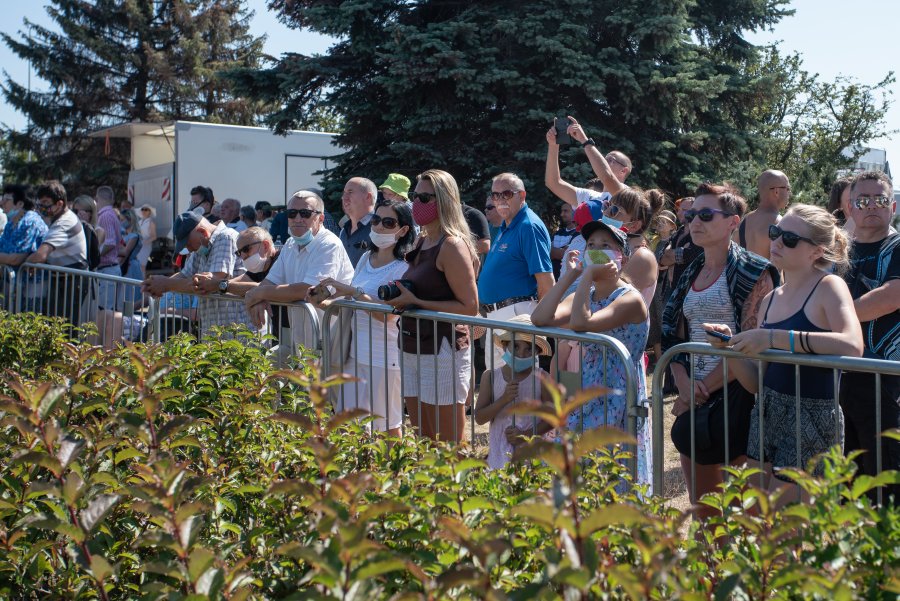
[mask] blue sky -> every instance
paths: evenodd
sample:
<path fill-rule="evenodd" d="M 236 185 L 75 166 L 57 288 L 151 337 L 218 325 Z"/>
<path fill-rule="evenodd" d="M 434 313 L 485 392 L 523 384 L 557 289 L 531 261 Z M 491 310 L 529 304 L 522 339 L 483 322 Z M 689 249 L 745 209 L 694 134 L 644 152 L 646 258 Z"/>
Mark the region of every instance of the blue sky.
<path fill-rule="evenodd" d="M 827 81 L 839 75 L 851 76 L 864 83 L 874 83 L 881 80 L 889 70 L 900 68 L 900 37 L 895 33 L 900 25 L 900 0 L 875 0 L 859 5 L 837 0 L 794 0 L 791 7 L 796 11 L 795 15 L 781 21 L 772 32 L 761 32 L 748 35 L 751 42 L 762 44 L 777 42 L 784 53 L 799 51 L 808 71 L 818 73 Z M 275 57 L 284 52 L 320 53 L 326 51 L 331 42 L 329 38 L 312 33 L 291 30 L 277 21 L 274 14 L 267 11 L 264 0 L 249 0 L 249 6 L 256 12 L 252 26 L 254 33 L 267 35 L 265 51 Z M 9 33 L 21 29 L 24 16 L 44 26 L 50 22 L 41 0 L 0 0 L 0 30 Z M 17 81 L 25 83 L 28 73 L 28 65 L 10 52 L 5 45 L 0 44 L 0 66 Z M 870 141 L 869 146 L 886 149 L 888 158 L 893 165 L 894 179 L 900 181 L 900 131 L 888 138 Z M 900 130 L 900 83 L 892 86 L 894 102 L 888 114 L 888 130 Z M 19 127 L 25 126 L 25 118 L 0 101 L 0 122 Z M 38 90 L 41 84 L 33 79 L 32 83 Z"/>

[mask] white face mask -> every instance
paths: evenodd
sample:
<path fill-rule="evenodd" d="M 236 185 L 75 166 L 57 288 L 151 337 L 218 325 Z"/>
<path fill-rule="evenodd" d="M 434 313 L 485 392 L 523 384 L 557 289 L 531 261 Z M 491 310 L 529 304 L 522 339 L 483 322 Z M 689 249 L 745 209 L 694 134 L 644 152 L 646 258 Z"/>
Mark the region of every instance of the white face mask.
<path fill-rule="evenodd" d="M 247 271 L 251 273 L 258 273 L 264 270 L 265 266 L 267 260 L 261 257 L 259 253 L 258 253 L 244 259 L 243 263 Z"/>
<path fill-rule="evenodd" d="M 391 247 L 396 243 L 396 237 L 392 234 L 374 232 L 374 230 L 369 233 L 370 238 L 374 245 L 380 249 Z"/>

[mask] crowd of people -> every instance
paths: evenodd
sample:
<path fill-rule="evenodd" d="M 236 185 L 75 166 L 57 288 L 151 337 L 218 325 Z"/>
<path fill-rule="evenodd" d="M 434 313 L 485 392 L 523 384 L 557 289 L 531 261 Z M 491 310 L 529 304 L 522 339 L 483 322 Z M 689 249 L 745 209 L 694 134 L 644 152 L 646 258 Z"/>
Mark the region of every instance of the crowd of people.
<path fill-rule="evenodd" d="M 399 436 L 405 413 L 416 432 L 435 439 L 460 441 L 465 432 L 465 408 L 472 405 L 476 422 L 490 424 L 489 464 L 499 468 L 529 435 L 554 436 L 548 423 L 510 419 L 508 408 L 525 399 L 547 399 L 543 379 L 576 373 L 575 386 L 608 388 L 570 417 L 569 428 L 626 427 L 626 374 L 638 373 L 638 399 L 647 400 L 647 373 L 667 350 L 684 341 L 705 342 L 751 355 L 770 350 L 900 360 L 900 237 L 890 225 L 896 209 L 892 183 L 885 173 L 867 172 L 835 182 L 829 209 L 791 202 L 790 181 L 783 172 L 768 169 L 758 176 L 758 204 L 751 213 L 742 194 L 728 184 L 702 183 L 692 196 L 673 200 L 660 190 L 643 190 L 626 183 L 634 167 L 628 156 L 616 150 L 603 154 L 578 122 L 569 117 L 565 133 L 583 149 L 596 177 L 579 188 L 560 177 L 558 127 L 548 130 L 545 185 L 561 202 L 554 234 L 528 204 L 526 186 L 515 173 L 495 174 L 481 211 L 462 202 L 457 182 L 448 172 L 431 168 L 411 180 L 396 172 L 379 186 L 363 176 L 348 179 L 342 193 L 343 220 L 334 222 L 317 190 L 297 190 L 277 214 L 267 202 L 245 207 L 232 198 L 217 204 L 209 187 L 193 188 L 190 210 L 174 219 L 175 252 L 187 257 L 174 275 L 143 275 L 142 294 L 157 297 L 180 293 L 195 295 L 201 335 L 217 325 L 245 324 L 254 331 L 292 328 L 292 352 L 307 342 L 297 325 L 305 314 L 296 303 L 306 301 L 320 313 L 335 297 L 384 304 L 391 312 L 354 311 L 347 336 L 333 336 L 343 370 L 358 376 L 339 392 L 340 406 L 372 413 L 372 427 Z M 836 442 L 848 452 L 861 449 L 860 471 L 872 474 L 879 443 L 884 469 L 900 469 L 900 444 L 876 431 L 900 426 L 900 377 L 880 376 L 881 407 L 875 407 L 875 375 L 843 372 L 836 389 L 831 369 L 732 360 L 726 373 L 719 355 L 676 355 L 667 373 L 667 389 L 674 395 L 672 441 L 680 453 L 686 482 L 697 495 L 712 491 L 723 478 L 722 466 L 763 459 L 770 488 L 794 486 L 781 468 L 798 467 Z M 146 267 L 148 241 L 155 237 L 152 208 L 142 207 L 140 216 L 116 203 L 110 188 L 100 187 L 94 198 L 78 197 L 70 211 L 62 185 L 51 181 L 37 189 L 34 200 L 22 187 L 6 187 L 2 203 L 9 219 L 0 241 L 0 264 L 43 263 L 89 267 L 89 228 L 99 240 L 98 272 L 137 275 Z M 623 343 L 633 364 L 626 366 L 601 344 L 554 341 L 543 336 L 495 330 L 490 338 L 467 327 L 404 315 L 410 308 L 608 335 Z M 650 420 L 641 419 L 638 428 L 638 482 L 651 482 Z M 99 306 L 121 311 L 113 290 L 100 290 Z M 472 344 L 484 346 L 484 369 L 472 365 Z M 471 385 L 473 368 L 479 376 L 477 404 Z M 225 294 L 241 297 L 242 302 L 220 302 Z M 294 303 L 286 313 L 277 306 Z"/>

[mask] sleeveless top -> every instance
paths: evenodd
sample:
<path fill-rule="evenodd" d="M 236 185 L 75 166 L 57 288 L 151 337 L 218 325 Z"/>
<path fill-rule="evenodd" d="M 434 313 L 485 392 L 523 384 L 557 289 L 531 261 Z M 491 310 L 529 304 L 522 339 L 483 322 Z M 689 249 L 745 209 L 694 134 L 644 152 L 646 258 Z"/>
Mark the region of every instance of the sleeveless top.
<path fill-rule="evenodd" d="M 443 301 L 456 299 L 444 272 L 437 268 L 436 263 L 438 255 L 446 237 L 442 237 L 435 246 L 423 250 L 424 239 L 411 251 L 405 256 L 409 266 L 402 278 L 412 283 L 414 295 L 423 300 Z M 450 340 L 452 327 L 449 323 L 437 323 L 437 341 L 434 340 L 435 326 L 433 320 L 425 319 L 408 318 L 401 315 L 398 325 L 401 334 L 400 345 L 405 353 L 438 354 L 441 340 Z M 456 350 L 468 349 L 468 327 L 457 324 L 454 340 Z"/>
<path fill-rule="evenodd" d="M 500 469 L 510 460 L 513 450 L 506 437 L 505 431 L 508 427 L 513 425 L 513 416 L 503 409 L 491 422 L 489 428 L 489 450 L 487 462 L 490 469 Z M 543 370 L 535 365 L 531 373 L 519 382 L 519 391 L 517 396 L 510 407 L 518 401 L 540 399 L 542 389 L 541 374 L 547 375 Z M 503 375 L 502 366 L 491 371 L 493 400 L 499 399 L 505 391 L 508 384 Z M 516 426 L 520 428 L 538 424 L 536 418 L 518 415 L 516 419 Z"/>
<path fill-rule="evenodd" d="M 735 319 L 734 309 L 724 269 L 716 280 L 705 288 L 699 290 L 692 284 L 685 298 L 683 305 L 683 314 L 686 320 L 689 334 L 689 339 L 693 342 L 706 342 L 706 332 L 702 325 L 704 322 L 728 325 L 732 332 L 736 332 L 738 328 Z M 706 377 L 720 361 L 719 356 L 696 354 L 694 360 L 695 375 L 698 380 Z M 686 368 L 690 376 L 690 363 Z"/>
<path fill-rule="evenodd" d="M 831 369 L 800 366 L 800 395 L 805 398 L 834 399 L 834 384 L 833 373 Z M 768 312 L 774 298 L 774 292 L 770 297 L 760 329 L 794 330 L 796 332 L 824 332 L 828 331 L 813 324 L 805 314 L 805 307 L 818 286 L 824 278 L 824 275 L 816 283 L 797 312 L 783 320 L 776 322 L 768 322 Z M 788 395 L 795 395 L 795 366 L 781 363 L 768 363 L 763 382 L 764 386 L 777 392 Z M 795 335 L 795 347 L 799 347 L 799 342 Z"/>

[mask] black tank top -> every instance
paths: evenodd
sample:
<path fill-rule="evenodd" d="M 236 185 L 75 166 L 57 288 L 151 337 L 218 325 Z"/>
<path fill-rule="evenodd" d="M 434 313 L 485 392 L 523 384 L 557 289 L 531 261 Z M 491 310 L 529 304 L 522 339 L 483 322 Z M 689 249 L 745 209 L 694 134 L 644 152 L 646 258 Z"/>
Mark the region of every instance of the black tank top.
<path fill-rule="evenodd" d="M 834 398 L 834 381 L 831 369 L 800 366 L 800 393 L 801 397 L 824 399 Z M 822 276 L 816 283 L 806 298 L 802 306 L 796 313 L 781 321 L 768 323 L 768 312 L 774 298 L 774 291 L 771 297 L 765 313 L 763 322 L 760 327 L 764 329 L 785 330 L 793 330 L 797 332 L 823 332 L 828 331 L 813 324 L 805 314 L 805 308 L 814 292 L 825 276 Z M 795 366 L 781 363 L 769 363 L 764 378 L 764 386 L 781 393 L 792 395 L 796 394 L 795 381 Z M 795 335 L 795 348 L 800 346 Z"/>

